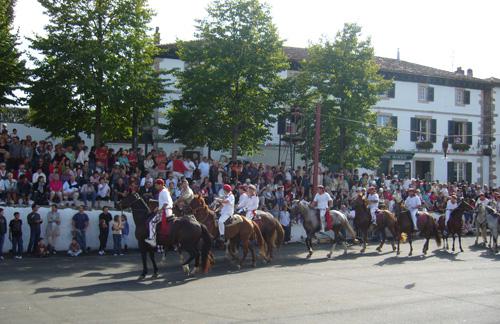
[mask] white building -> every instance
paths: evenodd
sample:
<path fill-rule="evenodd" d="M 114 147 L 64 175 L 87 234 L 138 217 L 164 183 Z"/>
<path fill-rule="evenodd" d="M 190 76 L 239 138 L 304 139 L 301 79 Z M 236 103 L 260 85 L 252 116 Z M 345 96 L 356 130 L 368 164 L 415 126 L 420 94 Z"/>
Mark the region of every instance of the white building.
<path fill-rule="evenodd" d="M 394 59 L 376 57 L 377 62 L 380 66 L 380 73 L 387 78 L 394 80 L 394 88 L 387 92 L 373 108 L 378 114 L 377 124 L 382 125 L 390 125 L 399 129 L 396 142 L 389 152 L 382 157 L 379 172 L 397 172 L 400 177 L 426 178 L 443 182 L 465 180 L 482 184 L 499 185 L 500 169 L 496 171 L 496 165 L 500 156 L 495 142 L 491 142 L 488 134 L 495 134 L 495 125 L 500 125 L 500 117 L 494 113 L 494 102 L 500 95 L 500 79 L 485 80 L 474 78 L 470 69 L 465 73 L 460 67 L 455 73 Z M 157 60 L 160 69 L 184 68 L 183 62 L 179 60 L 175 52 L 175 45 L 163 45 L 164 52 Z M 284 77 L 297 72 L 301 60 L 307 58 L 306 49 L 285 47 L 285 51 L 290 60 L 292 70 L 283 72 Z M 278 139 L 276 127 L 272 131 L 272 141 L 265 146 L 259 160 L 275 164 Z M 447 159 L 444 158 L 443 142 L 445 135 L 449 141 Z M 155 138 L 161 141 L 162 131 L 157 129 Z M 160 123 L 165 122 L 160 112 L 156 117 Z M 177 97 L 181 94 L 170 88 L 173 92 L 170 96 Z"/>

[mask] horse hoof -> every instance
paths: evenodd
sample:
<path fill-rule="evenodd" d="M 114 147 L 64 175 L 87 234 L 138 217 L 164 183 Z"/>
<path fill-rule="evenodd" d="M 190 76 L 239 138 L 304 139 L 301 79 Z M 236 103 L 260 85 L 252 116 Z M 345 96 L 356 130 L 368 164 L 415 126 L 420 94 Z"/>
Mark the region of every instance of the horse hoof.
<path fill-rule="evenodd" d="M 365 249 L 363 249 L 359 251 L 361 252 L 359 253 L 364 253 L 365 251 Z"/>
<path fill-rule="evenodd" d="M 400 255 L 400 254 L 399 250 L 397 253 L 396 251 L 396 255 Z"/>
<path fill-rule="evenodd" d="M 183 270 L 185 275 L 189 275 L 190 271 L 189 267 L 190 266 L 187 265 L 183 266 Z"/>
<path fill-rule="evenodd" d="M 376 251 L 381 252 L 381 248 L 377 248 Z"/>
<path fill-rule="evenodd" d="M 239 265 L 236 265 L 237 270 L 240 270 L 241 269 L 241 265 L 237 264 Z"/>
<path fill-rule="evenodd" d="M 412 256 L 412 252 L 411 251 L 408 255 L 408 256 Z"/>
<path fill-rule="evenodd" d="M 146 275 L 145 274 L 141 274 L 138 278 L 139 281 L 141 281 L 145 279 L 146 277 Z"/>
<path fill-rule="evenodd" d="M 463 252 L 465 251 L 461 248 L 460 251 Z"/>
<path fill-rule="evenodd" d="M 331 253 L 329 253 L 328 255 L 327 253 L 327 258 L 330 259 L 331 257 Z"/>
<path fill-rule="evenodd" d="M 159 276 L 159 274 L 158 273 L 154 273 L 151 277 L 152 280 L 154 280 L 158 278 Z"/>
<path fill-rule="evenodd" d="M 306 257 L 307 259 L 311 258 L 312 254 L 312 252 L 309 252 L 307 256 Z"/>

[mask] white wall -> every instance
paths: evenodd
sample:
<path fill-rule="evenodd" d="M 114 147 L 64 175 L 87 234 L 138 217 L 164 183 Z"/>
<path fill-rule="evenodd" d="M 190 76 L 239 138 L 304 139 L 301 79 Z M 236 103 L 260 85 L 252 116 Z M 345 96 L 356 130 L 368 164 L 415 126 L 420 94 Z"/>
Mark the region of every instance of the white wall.
<path fill-rule="evenodd" d="M 56 245 L 56 250 L 67 250 L 72 238 L 71 232 L 72 228 L 71 224 L 73 215 L 77 213 L 77 209 L 67 208 L 63 208 L 59 210 L 61 218 L 60 230 L 61 234 Z M 23 239 L 24 251 L 26 251 L 29 242 L 30 230 L 26 217 L 31 211 L 31 207 L 3 207 L 4 211 L 4 215 L 7 219 L 7 225 L 13 217 L 15 211 L 20 213 L 23 224 Z M 89 217 L 89 227 L 86 235 L 87 241 L 87 246 L 94 250 L 98 249 L 99 245 L 98 234 L 99 236 L 98 221 L 98 216 L 102 211 L 97 210 L 86 212 Z M 130 233 L 128 239 L 128 246 L 132 248 L 137 248 L 137 242 L 134 236 L 135 226 L 131 213 L 125 212 L 129 223 Z M 51 209 L 47 207 L 40 207 L 39 212 L 43 221 L 41 230 L 41 237 L 45 238 L 46 234 L 47 214 Z M 6 235 L 3 251 L 6 252 L 10 250 L 12 246 Z M 113 246 L 112 235 L 110 231 L 107 248 L 111 250 Z M 112 216 L 121 214 L 117 211 L 110 211 Z"/>

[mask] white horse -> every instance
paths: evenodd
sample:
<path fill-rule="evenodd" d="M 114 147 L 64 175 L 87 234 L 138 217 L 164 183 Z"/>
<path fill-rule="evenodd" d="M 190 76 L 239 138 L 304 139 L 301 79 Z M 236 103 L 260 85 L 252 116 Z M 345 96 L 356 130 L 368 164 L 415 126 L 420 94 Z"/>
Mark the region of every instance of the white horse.
<path fill-rule="evenodd" d="M 490 230 L 490 242 L 489 246 L 494 254 L 498 252 L 498 246 L 497 242 L 498 238 L 499 220 L 500 215 L 492 208 L 488 206 L 485 206 L 487 214 L 487 220 L 488 226 Z"/>
<path fill-rule="evenodd" d="M 487 212 L 485 207 L 483 204 L 479 204 L 476 208 L 474 216 L 474 221 L 476 229 L 476 236 L 475 245 L 479 244 L 478 243 L 479 236 L 480 234 L 483 239 L 483 245 L 486 246 L 487 242 L 487 229 L 488 225 L 487 218 Z"/>

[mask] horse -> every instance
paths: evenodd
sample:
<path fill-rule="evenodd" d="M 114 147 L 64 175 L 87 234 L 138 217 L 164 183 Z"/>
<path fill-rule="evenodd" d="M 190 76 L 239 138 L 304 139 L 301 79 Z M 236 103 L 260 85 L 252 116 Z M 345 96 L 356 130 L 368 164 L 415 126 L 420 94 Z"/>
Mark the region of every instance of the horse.
<path fill-rule="evenodd" d="M 369 210 L 367 201 L 362 194 L 358 194 L 355 200 L 353 201 L 352 206 L 355 211 L 354 226 L 361 234 L 363 242 L 363 248 L 360 250 L 361 254 L 365 252 L 368 239 L 368 231 L 370 227 L 371 223 L 371 215 Z"/>
<path fill-rule="evenodd" d="M 420 232 L 420 236 L 423 236 L 426 240 L 423 247 L 423 254 L 426 255 L 429 247 L 429 240 L 433 235 L 439 248 L 441 245 L 441 237 L 436 220 L 427 212 L 418 212 L 416 218 L 417 216 L 417 227 Z"/>
<path fill-rule="evenodd" d="M 209 207 L 206 203 L 204 199 L 201 195 L 194 195 L 194 197 L 190 204 L 190 207 L 195 217 L 198 221 L 206 226 L 210 234 L 215 238 L 219 238 L 219 231 L 218 229 L 216 213 L 212 210 Z"/>
<path fill-rule="evenodd" d="M 410 211 L 403 207 L 403 202 L 401 201 L 395 203 L 394 208 L 395 213 L 396 217 L 396 229 L 397 251 L 397 255 L 400 255 L 400 242 L 402 238 L 402 233 L 406 234 L 410 247 L 410 251 L 408 256 L 412 256 L 413 249 L 412 244 L 413 227 L 414 227 Z"/>
<path fill-rule="evenodd" d="M 279 249 L 283 243 L 284 239 L 284 232 L 283 228 L 278 220 L 271 214 L 267 212 L 259 210 L 256 210 L 254 214 L 254 222 L 258 225 L 265 242 L 267 246 L 267 252 L 266 257 L 269 262 L 273 260 L 273 248 Z"/>
<path fill-rule="evenodd" d="M 191 274 L 202 271 L 207 273 L 213 259 L 211 252 L 212 238 L 206 227 L 198 222 L 192 217 L 174 217 L 170 227 L 169 235 L 165 237 L 158 231 L 158 243 L 167 248 L 176 247 L 179 255 L 182 265 L 185 274 L 189 274 L 189 264 L 194 258 L 195 262 L 195 267 Z M 147 263 L 147 255 L 148 253 L 152 262 L 154 271 L 153 278 L 158 277 L 158 268 L 155 261 L 154 250 L 149 244 L 144 241 L 149 235 L 149 224 L 148 220 L 151 213 L 149 207 L 139 194 L 132 193 L 122 199 L 119 204 L 120 209 L 131 208 L 136 228 L 135 233 L 142 259 L 143 265 L 143 271 L 138 279 L 144 279 L 148 272 Z M 189 257 L 185 262 L 182 253 L 183 250 L 189 253 Z M 200 267 L 200 255 L 201 257 L 201 270 Z M 162 226 L 160 222 L 157 226 Z M 201 245 L 201 253 L 199 247 Z"/>
<path fill-rule="evenodd" d="M 225 231 L 224 235 L 229 241 L 228 252 L 233 259 L 239 262 L 238 268 L 241 268 L 247 256 L 249 250 L 251 251 L 252 257 L 252 266 L 256 267 L 256 261 L 255 252 L 251 241 L 256 241 L 258 245 L 261 256 L 265 259 L 267 254 L 266 243 L 258 226 L 254 221 L 250 220 L 243 216 L 234 213 L 224 224 L 225 226 Z M 240 243 L 240 241 L 243 249 L 243 255 L 240 260 L 236 255 L 236 251 Z"/>
<path fill-rule="evenodd" d="M 445 216 L 443 215 L 439 217 L 438 223 L 439 229 L 444 239 L 444 243 L 443 247 L 447 249 L 449 248 L 448 241 L 448 237 L 451 233 L 453 240 L 452 252 L 456 251 L 455 250 L 455 237 L 458 236 L 459 242 L 459 247 L 461 252 L 464 252 L 462 247 L 461 240 L 463 224 L 463 215 L 465 211 L 469 211 L 474 208 L 463 199 L 458 206 L 451 212 L 450 217 L 447 224 L 445 224 Z M 446 228 L 449 231 L 446 234 Z"/>
<path fill-rule="evenodd" d="M 485 208 L 487 213 L 486 220 L 487 218 L 488 227 L 490 230 L 490 240 L 489 247 L 492 251 L 493 253 L 497 253 L 498 251 L 498 238 L 500 223 L 500 216 L 494 209 L 489 206 L 485 206 Z"/>
<path fill-rule="evenodd" d="M 311 257 L 313 252 L 312 245 L 312 239 L 322 226 L 318 223 L 318 219 L 316 214 L 316 210 L 310 207 L 308 202 L 304 201 L 294 200 L 291 206 L 291 213 L 296 219 L 300 215 L 302 219 L 303 226 L 306 232 L 306 239 L 305 241 L 308 252 L 307 258 Z M 354 243 L 358 243 L 355 232 L 350 225 L 346 216 L 341 212 L 334 210 L 330 210 L 330 215 L 332 218 L 332 229 L 335 234 L 335 239 L 330 250 L 330 253 L 326 256 L 330 259 L 338 243 L 343 237 L 340 232 L 341 229 L 345 229 L 353 237 Z M 344 254 L 347 254 L 347 245 L 344 238 L 343 240 L 344 248 Z"/>
<path fill-rule="evenodd" d="M 385 243 L 386 239 L 386 229 L 388 229 L 392 236 L 392 241 L 391 243 L 393 251 L 396 251 L 395 242 L 397 234 L 396 229 L 396 219 L 393 213 L 388 210 L 384 209 L 380 209 L 376 211 L 377 222 L 375 229 L 377 231 L 382 235 L 380 245 L 375 249 L 379 252 L 381 252 L 382 248 Z"/>
<path fill-rule="evenodd" d="M 309 203 L 305 201 L 293 200 L 290 209 L 290 213 L 293 218 L 297 219 L 301 216 L 304 229 L 306 233 L 306 237 L 305 242 L 308 253 L 307 258 L 311 257 L 313 253 L 312 244 L 312 240 L 315 236 L 316 233 L 320 231 L 321 225 L 318 221 L 317 215 L 315 210 L 309 207 Z"/>
<path fill-rule="evenodd" d="M 487 220 L 487 211 L 484 205 L 479 203 L 475 210 L 475 214 L 474 221 L 476 229 L 476 236 L 475 245 L 479 245 L 478 244 L 480 234 L 483 240 L 483 245 L 486 246 L 487 242 L 487 229 L 488 225 Z"/>
<path fill-rule="evenodd" d="M 347 253 L 347 245 L 346 241 L 341 232 L 341 228 L 345 230 L 352 236 L 354 244 L 358 243 L 355 232 L 349 223 L 346 215 L 339 211 L 335 210 L 330 210 L 330 215 L 332 218 L 332 229 L 335 234 L 335 238 L 334 242 L 331 247 L 329 254 L 327 254 L 327 258 L 331 258 L 332 255 L 339 241 L 342 241 L 344 248 L 344 255 L 348 254 Z"/>

